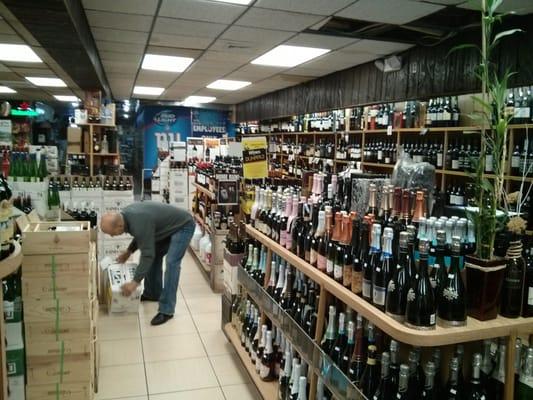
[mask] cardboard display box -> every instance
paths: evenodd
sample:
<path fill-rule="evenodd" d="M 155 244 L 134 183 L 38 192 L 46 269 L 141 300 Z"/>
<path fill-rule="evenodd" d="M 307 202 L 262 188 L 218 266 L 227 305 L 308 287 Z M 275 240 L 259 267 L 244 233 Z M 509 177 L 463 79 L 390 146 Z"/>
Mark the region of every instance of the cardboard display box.
<path fill-rule="evenodd" d="M 24 319 L 25 323 L 40 322 L 45 322 L 50 321 L 58 324 L 60 328 L 65 321 L 80 320 L 85 320 L 90 321 L 90 299 L 73 298 L 63 299 L 58 298 L 56 299 L 39 299 L 41 300 L 28 299 L 24 301 Z"/>
<path fill-rule="evenodd" d="M 79 355 L 88 356 L 91 351 L 91 342 L 88 340 L 65 340 L 63 341 L 33 341 L 27 343 L 26 352 L 26 359 L 28 364 L 33 363 L 54 362 L 61 353 L 63 351 L 64 356 L 70 356 Z"/>
<path fill-rule="evenodd" d="M 79 382 L 75 383 L 63 383 L 58 385 L 54 384 L 40 385 L 33 386 L 29 384 L 26 389 L 27 400 L 90 400 L 93 398 L 92 391 L 92 385 L 88 382 Z"/>
<path fill-rule="evenodd" d="M 31 298 L 35 300 L 40 299 L 44 300 L 49 299 L 59 298 L 63 300 L 70 298 L 74 299 L 78 298 L 91 299 L 91 286 L 89 276 L 81 276 L 75 273 L 55 273 L 49 277 L 39 278 L 41 277 L 23 276 L 22 281 L 22 289 L 23 297 L 27 299 Z"/>
<path fill-rule="evenodd" d="M 28 255 L 41 255 L 48 254 L 55 255 L 59 254 L 88 253 L 89 249 L 90 236 L 89 221 L 84 221 L 64 222 L 45 222 L 31 223 L 23 229 L 23 239 L 24 253 Z"/>
<path fill-rule="evenodd" d="M 23 259 L 22 268 L 24 277 L 47 278 L 51 277 L 54 270 L 56 275 L 68 274 L 70 275 L 85 276 L 89 276 L 89 258 L 86 253 L 78 254 L 52 255 L 25 255 Z M 25 245 L 24 250 L 26 251 Z"/>
<path fill-rule="evenodd" d="M 141 284 L 132 295 L 128 297 L 123 296 L 121 292 L 121 287 L 123 284 L 132 280 L 137 265 L 132 263 L 127 263 L 125 264 L 116 264 L 110 265 L 107 269 L 107 276 L 106 305 L 107 303 L 109 313 L 137 313 L 139 307 L 140 299 L 143 289 Z"/>
<path fill-rule="evenodd" d="M 27 373 L 27 379 L 28 385 L 55 384 L 60 382 L 60 376 L 62 377 L 61 382 L 68 383 L 91 382 L 92 378 L 92 363 L 89 355 L 83 355 L 79 356 L 65 356 L 62 363 L 57 355 L 56 361 L 41 364 L 35 363 L 28 364 Z"/>
<path fill-rule="evenodd" d="M 8 379 L 8 395 L 7 400 L 25 400 L 25 376 L 9 376 Z"/>

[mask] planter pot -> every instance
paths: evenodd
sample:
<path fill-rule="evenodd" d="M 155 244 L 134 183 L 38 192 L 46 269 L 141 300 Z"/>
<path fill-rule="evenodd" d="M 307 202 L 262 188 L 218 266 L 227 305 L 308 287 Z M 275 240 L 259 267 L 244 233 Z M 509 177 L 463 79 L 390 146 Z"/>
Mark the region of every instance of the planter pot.
<path fill-rule="evenodd" d="M 504 257 L 490 260 L 479 259 L 471 256 L 466 256 L 465 261 L 465 266 L 467 278 L 468 315 L 482 321 L 494 319 L 498 316 L 498 311 L 501 291 L 506 269 L 507 261 Z"/>

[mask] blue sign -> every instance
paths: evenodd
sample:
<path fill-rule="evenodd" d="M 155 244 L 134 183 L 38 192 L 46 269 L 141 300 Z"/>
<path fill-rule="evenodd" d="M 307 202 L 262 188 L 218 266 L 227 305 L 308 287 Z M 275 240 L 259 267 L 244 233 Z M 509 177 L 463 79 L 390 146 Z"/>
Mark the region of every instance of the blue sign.
<path fill-rule="evenodd" d="M 229 113 L 226 111 L 202 109 L 192 109 L 191 113 L 192 125 L 192 137 L 220 137 L 226 134 L 229 134 L 230 129 Z"/>

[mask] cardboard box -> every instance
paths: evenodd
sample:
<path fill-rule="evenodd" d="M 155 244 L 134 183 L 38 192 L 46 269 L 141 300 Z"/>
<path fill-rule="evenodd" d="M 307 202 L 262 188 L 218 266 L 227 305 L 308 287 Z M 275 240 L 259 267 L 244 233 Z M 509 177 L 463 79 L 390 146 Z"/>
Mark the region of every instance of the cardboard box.
<path fill-rule="evenodd" d="M 8 301 L 4 300 L 3 303 L 4 320 L 9 323 L 19 322 L 22 321 L 22 297 L 16 297 L 14 301 Z"/>
<path fill-rule="evenodd" d="M 25 376 L 13 376 L 8 378 L 8 395 L 7 400 L 25 400 Z"/>
<path fill-rule="evenodd" d="M 25 255 L 22 264 L 22 273 L 23 279 L 31 277 L 40 278 L 50 278 L 54 270 L 55 270 L 56 275 L 69 274 L 67 275 L 89 276 L 89 258 L 86 252 L 79 254 L 43 255 Z"/>
<path fill-rule="evenodd" d="M 90 400 L 93 398 L 92 391 L 92 387 L 90 382 L 79 382 L 75 383 L 70 383 L 39 385 L 28 385 L 26 388 L 26 392 L 27 400 Z"/>
<path fill-rule="evenodd" d="M 44 254 L 61 254 L 88 253 L 89 248 L 90 236 L 89 221 L 60 222 L 42 222 L 29 224 L 23 231 L 23 249 L 24 253 L 29 255 Z"/>
<path fill-rule="evenodd" d="M 49 299 L 59 298 L 63 300 L 71 298 L 90 299 L 92 287 L 90 282 L 89 275 L 85 276 L 75 273 L 51 274 L 51 277 L 40 278 L 32 276 L 23 276 L 22 281 L 22 287 L 23 299 Z"/>
<path fill-rule="evenodd" d="M 33 341 L 45 341 L 68 340 L 81 340 L 90 341 L 91 339 L 92 322 L 88 319 L 84 320 L 61 320 L 59 326 L 56 326 L 55 318 L 54 320 L 39 322 L 25 322 L 25 337 L 26 343 Z"/>
<path fill-rule="evenodd" d="M 5 352 L 6 356 L 6 367 L 8 376 L 23 376 L 25 372 L 25 365 L 24 346 L 16 348 L 7 347 Z"/>
<path fill-rule="evenodd" d="M 92 365 L 90 355 L 82 355 L 78 356 L 65 356 L 61 364 L 58 356 L 56 357 L 57 361 L 41 364 L 33 363 L 28 365 L 27 372 L 27 379 L 28 385 L 53 384 L 62 382 L 66 383 L 83 382 L 91 382 L 92 376 Z"/>
<path fill-rule="evenodd" d="M 10 323 L 4 323 L 5 331 L 5 338 L 6 348 L 17 348 L 24 347 L 24 342 L 22 326 L 22 322 L 14 322 Z"/>
<path fill-rule="evenodd" d="M 82 133 L 81 128 L 77 127 L 67 127 L 67 153 L 82 153 L 82 148 L 81 144 L 82 140 Z"/>
<path fill-rule="evenodd" d="M 118 239 L 108 239 L 106 240 L 102 240 L 98 250 L 100 250 L 99 255 L 99 259 L 103 259 L 108 257 L 114 261 L 120 254 L 126 250 L 131 242 L 130 238 L 126 240 Z"/>
<path fill-rule="evenodd" d="M 106 301 L 109 313 L 138 313 L 140 298 L 143 290 L 142 285 L 138 287 L 136 291 L 131 296 L 127 297 L 123 296 L 121 292 L 121 287 L 123 284 L 132 280 L 137 265 L 132 263 L 128 263 L 124 264 L 116 264 L 110 265 L 107 269 L 107 274 L 108 278 L 106 294 Z"/>
<path fill-rule="evenodd" d="M 71 320 L 90 320 L 90 299 L 71 298 L 65 299 L 58 298 L 56 299 L 28 300 L 24 300 L 24 319 L 25 323 L 40 322 L 44 322 L 51 321 L 58 324 L 60 328 L 64 322 Z"/>
<path fill-rule="evenodd" d="M 66 340 L 62 341 L 28 341 L 26 349 L 26 359 L 29 365 L 33 363 L 54 362 L 61 353 L 61 344 L 63 347 L 63 352 L 64 356 L 84 355 L 87 356 L 90 354 L 92 346 L 91 341 L 87 340 Z"/>

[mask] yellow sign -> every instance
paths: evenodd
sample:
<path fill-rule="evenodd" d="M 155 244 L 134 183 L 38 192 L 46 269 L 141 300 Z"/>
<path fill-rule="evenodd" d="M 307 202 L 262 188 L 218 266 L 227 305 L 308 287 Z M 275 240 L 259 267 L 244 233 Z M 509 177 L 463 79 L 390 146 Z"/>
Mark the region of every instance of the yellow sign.
<path fill-rule="evenodd" d="M 242 140 L 243 150 L 243 170 L 244 178 L 249 179 L 260 179 L 268 177 L 267 152 L 267 144 L 266 137 L 262 136 L 263 137 L 252 137 L 248 138 L 244 137 Z"/>

